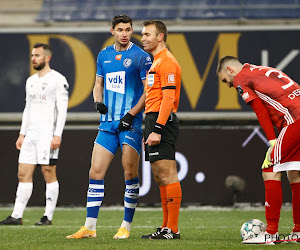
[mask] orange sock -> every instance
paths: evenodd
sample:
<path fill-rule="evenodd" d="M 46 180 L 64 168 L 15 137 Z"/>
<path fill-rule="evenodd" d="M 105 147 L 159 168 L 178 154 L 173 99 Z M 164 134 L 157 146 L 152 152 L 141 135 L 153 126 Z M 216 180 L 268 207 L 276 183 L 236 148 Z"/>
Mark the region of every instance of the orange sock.
<path fill-rule="evenodd" d="M 162 228 L 167 226 L 168 219 L 168 215 L 167 200 L 166 186 L 161 186 L 159 187 L 160 189 L 161 203 L 163 214 L 163 219 Z"/>
<path fill-rule="evenodd" d="M 175 182 L 177 183 L 170 184 L 166 186 L 167 200 L 168 218 L 167 227 L 171 229 L 174 233 L 178 233 L 178 221 L 180 205 L 181 205 L 182 193 L 180 182 Z"/>

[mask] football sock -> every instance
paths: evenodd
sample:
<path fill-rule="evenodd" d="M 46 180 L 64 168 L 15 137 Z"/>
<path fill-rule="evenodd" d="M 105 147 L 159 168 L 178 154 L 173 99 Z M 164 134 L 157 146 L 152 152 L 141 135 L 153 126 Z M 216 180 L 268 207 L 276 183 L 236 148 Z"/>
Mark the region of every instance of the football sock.
<path fill-rule="evenodd" d="M 89 179 L 89 185 L 87 195 L 87 206 L 86 204 L 87 210 L 87 216 L 86 220 L 85 225 L 88 229 L 93 231 L 96 230 L 97 217 L 98 217 L 99 210 L 103 200 L 104 196 L 104 179 L 102 180 L 97 180 Z"/>
<path fill-rule="evenodd" d="M 131 222 L 128 222 L 124 220 L 123 221 L 120 228 L 125 227 L 130 233 L 131 227 Z"/>
<path fill-rule="evenodd" d="M 19 182 L 16 194 L 16 196 L 13 213 L 12 214 L 11 216 L 14 218 L 19 219 L 17 218 L 22 218 L 23 214 L 23 213 L 30 198 L 32 193 L 33 187 L 33 183 L 25 183 Z"/>
<path fill-rule="evenodd" d="M 299 182 L 297 183 L 292 183 L 290 184 L 292 191 L 292 199 L 293 217 L 294 225 L 293 232 L 300 232 L 300 184 Z"/>
<path fill-rule="evenodd" d="M 270 234 L 274 234 L 278 232 L 278 224 L 280 216 L 280 212 L 282 203 L 282 188 L 281 181 L 273 180 L 266 180 L 268 181 L 264 181 L 265 189 L 265 212 L 267 224 L 267 228 L 266 231 Z"/>
<path fill-rule="evenodd" d="M 178 221 L 180 205 L 181 205 L 182 193 L 180 182 L 177 182 L 172 184 L 166 185 L 167 200 L 168 218 L 167 227 L 171 229 L 174 233 L 178 233 Z"/>
<path fill-rule="evenodd" d="M 168 215 L 167 200 L 166 186 L 161 186 L 158 188 L 160 188 L 161 204 L 163 213 L 163 217 L 162 228 L 167 226 L 168 219 Z"/>
<path fill-rule="evenodd" d="M 125 181 L 126 186 L 125 190 L 124 201 L 124 218 L 123 220 L 130 223 L 132 222 L 136 207 L 139 196 L 139 177 L 135 177 L 135 178 L 128 180 Z M 130 227 L 127 227 L 129 228 L 125 228 L 129 231 L 130 231 Z"/>
<path fill-rule="evenodd" d="M 48 220 L 51 221 L 52 221 L 53 216 L 56 206 L 58 198 L 59 192 L 59 185 L 58 181 L 56 181 L 52 183 L 46 183 L 46 204 L 44 216 L 47 216 Z"/>

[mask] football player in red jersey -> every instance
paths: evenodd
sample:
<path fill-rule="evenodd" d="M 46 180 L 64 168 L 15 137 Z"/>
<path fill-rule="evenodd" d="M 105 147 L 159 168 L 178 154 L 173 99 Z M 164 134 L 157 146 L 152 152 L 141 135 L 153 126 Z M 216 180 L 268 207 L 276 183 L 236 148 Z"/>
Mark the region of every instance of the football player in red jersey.
<path fill-rule="evenodd" d="M 284 73 L 277 69 L 269 67 L 252 65 L 247 63 L 243 65 L 237 58 L 230 56 L 225 56 L 219 62 L 217 69 L 217 75 L 229 88 L 235 87 L 245 102 L 250 105 L 256 114 L 259 122 L 269 140 L 270 146 L 266 154 L 266 157 L 262 165 L 265 190 L 265 211 L 267 224 L 267 228 L 265 232 L 259 236 L 253 239 L 244 241 L 241 243 L 264 244 L 271 244 L 278 239 L 278 225 L 282 201 L 282 193 L 281 178 L 282 172 L 286 171 L 292 190 L 292 202 L 294 226 L 291 236 L 295 240 L 300 239 L 300 178 L 299 174 L 300 168 L 300 86 Z M 277 128 L 280 136 L 276 137 L 273 125 Z"/>

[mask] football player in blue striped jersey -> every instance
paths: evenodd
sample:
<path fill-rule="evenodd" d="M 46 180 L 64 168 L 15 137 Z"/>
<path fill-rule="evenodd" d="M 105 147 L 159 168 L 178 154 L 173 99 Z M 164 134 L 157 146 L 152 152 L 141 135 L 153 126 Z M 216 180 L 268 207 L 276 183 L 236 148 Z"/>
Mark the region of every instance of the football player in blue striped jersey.
<path fill-rule="evenodd" d="M 79 231 L 72 235 L 67 236 L 67 238 L 92 238 L 96 237 L 96 224 L 99 211 L 104 195 L 104 177 L 117 149 L 121 146 L 122 154 L 122 164 L 125 178 L 124 211 L 124 219 L 118 231 L 113 238 L 116 239 L 125 239 L 129 237 L 132 222 L 139 195 L 139 182 L 138 173 L 139 157 L 141 149 L 142 137 L 142 113 L 145 103 L 144 84 L 147 72 L 150 68 L 152 64 L 151 58 L 146 52 L 130 41 L 133 31 L 131 18 L 123 14 L 113 17 L 112 22 L 111 33 L 114 37 L 115 42 L 114 45 L 104 48 L 99 54 L 97 60 L 97 71 L 95 85 L 93 90 L 94 102 L 96 110 L 101 114 L 100 121 L 99 131 L 95 141 L 92 155 L 89 186 L 87 196 L 87 215 L 85 225 Z"/>

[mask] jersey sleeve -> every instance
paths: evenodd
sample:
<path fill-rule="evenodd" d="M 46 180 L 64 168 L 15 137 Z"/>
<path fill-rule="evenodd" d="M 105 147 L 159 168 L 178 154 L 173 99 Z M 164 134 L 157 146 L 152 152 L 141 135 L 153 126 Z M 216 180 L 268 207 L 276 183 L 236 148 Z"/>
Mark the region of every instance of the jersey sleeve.
<path fill-rule="evenodd" d="M 26 93 L 25 106 L 22 117 L 22 121 L 21 128 L 19 133 L 23 135 L 26 135 L 27 128 L 29 124 L 29 114 L 30 104 L 30 100 L 27 88 L 28 88 L 28 81 L 27 79 L 26 86 Z"/>
<path fill-rule="evenodd" d="M 242 98 L 247 104 L 251 101 L 258 97 L 257 95 L 251 87 L 251 82 L 250 78 L 242 74 L 239 74 L 234 77 L 234 83 L 233 81 L 234 86 Z"/>
<path fill-rule="evenodd" d="M 56 105 L 57 115 L 56 124 L 55 128 L 54 135 L 57 136 L 61 137 L 62 135 L 67 115 L 68 101 L 68 90 L 69 86 L 67 81 L 65 77 L 61 77 L 63 78 L 57 83 L 56 96 Z"/>
<path fill-rule="evenodd" d="M 265 133 L 269 141 L 275 139 L 276 137 L 272 121 L 269 114 L 267 109 L 264 105 L 260 98 L 256 98 L 250 102 L 249 103 L 249 104 L 253 110 L 255 112 L 259 122 Z"/>
<path fill-rule="evenodd" d="M 156 122 L 162 125 L 165 125 L 172 111 L 175 99 L 176 80 L 177 68 L 175 64 L 171 62 L 167 61 L 164 61 L 160 66 L 159 73 L 158 71 L 161 82 L 161 84 L 162 92 L 163 96 L 159 112 L 159 114 L 158 118 Z"/>
<path fill-rule="evenodd" d="M 141 80 L 145 80 L 146 79 L 146 75 L 150 68 L 152 64 L 152 61 L 150 56 L 145 52 L 143 52 L 139 65 L 139 71 Z"/>
<path fill-rule="evenodd" d="M 103 50 L 98 54 L 97 61 L 97 70 L 96 74 L 98 77 L 102 77 L 103 78 L 104 76 L 102 68 L 102 64 Z"/>

